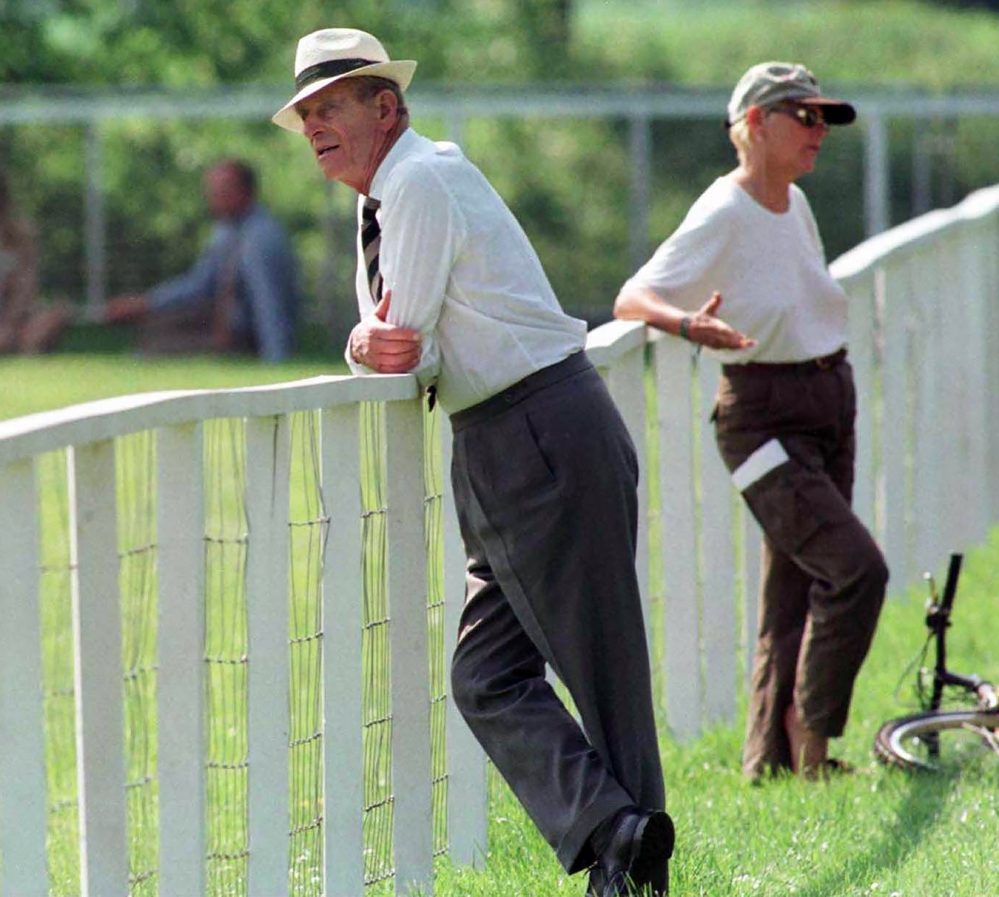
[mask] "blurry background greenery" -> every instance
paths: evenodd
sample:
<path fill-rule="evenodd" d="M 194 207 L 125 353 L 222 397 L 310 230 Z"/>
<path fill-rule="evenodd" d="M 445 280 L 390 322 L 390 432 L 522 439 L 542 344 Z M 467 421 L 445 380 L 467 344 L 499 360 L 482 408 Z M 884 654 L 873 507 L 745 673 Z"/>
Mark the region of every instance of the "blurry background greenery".
<path fill-rule="evenodd" d="M 916 88 L 934 93 L 999 91 L 999 2 L 815 2 L 787 0 L 350 0 L 333 5 L 315 0 L 230 0 L 222 5 L 193 0 L 0 0 L 0 104 L 31 92 L 121 91 L 123 115 L 103 128 L 109 293 L 142 289 L 189 266 L 208 231 L 199 188 L 202 169 L 219 156 L 239 155 L 259 168 L 264 200 L 290 228 L 305 269 L 308 319 L 319 323 L 318 351 L 339 356 L 339 340 L 354 320 L 354 194 L 323 182 L 304 141 L 263 121 L 232 119 L 178 120 L 128 115 L 128 95 L 157 88 L 198 91 L 223 85 L 289 86 L 296 40 L 312 29 L 334 25 L 360 26 L 380 36 L 392 55 L 421 62 L 410 98 L 417 128 L 436 138 L 448 137 L 444 122 L 420 117 L 420 89 L 493 85 L 553 91 L 598 86 L 674 85 L 727 92 L 748 65 L 769 58 L 803 61 L 815 71 L 826 90 L 842 96 Z M 471 119 L 463 132 L 464 151 L 481 167 L 522 220 L 566 308 L 596 323 L 606 318 L 617 287 L 633 271 L 628 249 L 629 156 L 627 127 L 623 120 L 537 118 Z M 0 125 L 0 165 L 9 172 L 16 197 L 40 227 L 43 294 L 83 301 L 85 135 L 79 125 L 58 123 Z M 913 150 L 919 140 L 942 149 L 946 162 L 933 181 L 933 204 L 949 205 L 974 188 L 999 181 L 999 120 L 983 118 L 890 121 L 892 224 L 912 216 Z M 735 158 L 719 124 L 725 110 L 718 108 L 718 122 L 659 120 L 653 126 L 653 193 L 648 235 L 650 250 L 678 224 L 690 202 Z M 843 128 L 827 142 L 818 171 L 801 182 L 814 205 L 830 259 L 864 238 L 861 130 Z"/>

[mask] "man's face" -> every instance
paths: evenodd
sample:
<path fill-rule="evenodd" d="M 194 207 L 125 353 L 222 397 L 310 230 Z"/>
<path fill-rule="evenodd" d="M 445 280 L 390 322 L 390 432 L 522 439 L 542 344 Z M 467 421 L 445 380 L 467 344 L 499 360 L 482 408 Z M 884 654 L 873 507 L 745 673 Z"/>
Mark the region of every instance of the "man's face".
<path fill-rule="evenodd" d="M 369 168 L 385 131 L 384 118 L 380 110 L 377 97 L 363 102 L 357 99 L 354 86 L 347 81 L 341 81 L 330 85 L 298 103 L 295 107 L 303 122 L 304 133 L 326 178 L 344 183 L 362 192 L 370 173 Z"/>
<path fill-rule="evenodd" d="M 218 219 L 227 219 L 236 218 L 244 213 L 249 203 L 249 196 L 237 172 L 225 166 L 220 166 L 209 170 L 205 173 L 203 185 L 206 204 L 212 217 Z"/>

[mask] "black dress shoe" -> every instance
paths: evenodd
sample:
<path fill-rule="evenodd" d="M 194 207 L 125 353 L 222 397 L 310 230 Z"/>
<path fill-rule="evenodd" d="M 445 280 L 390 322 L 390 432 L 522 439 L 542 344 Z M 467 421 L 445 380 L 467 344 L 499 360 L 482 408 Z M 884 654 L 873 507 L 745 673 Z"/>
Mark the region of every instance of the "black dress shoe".
<path fill-rule="evenodd" d="M 590 873 L 587 897 L 665 897 L 668 893 L 668 860 L 672 853 L 675 835 L 672 820 L 664 811 L 635 811 L 622 812 L 607 846 Z"/>

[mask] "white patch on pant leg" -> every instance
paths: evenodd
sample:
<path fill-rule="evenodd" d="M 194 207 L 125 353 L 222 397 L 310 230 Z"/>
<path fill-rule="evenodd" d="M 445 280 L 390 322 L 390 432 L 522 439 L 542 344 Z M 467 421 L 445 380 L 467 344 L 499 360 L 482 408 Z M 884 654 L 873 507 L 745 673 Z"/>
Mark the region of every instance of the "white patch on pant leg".
<path fill-rule="evenodd" d="M 740 492 L 744 492 L 747 488 L 759 480 L 772 470 L 789 461 L 789 457 L 779 440 L 775 438 L 768 441 L 749 456 L 732 474 L 732 480 Z"/>

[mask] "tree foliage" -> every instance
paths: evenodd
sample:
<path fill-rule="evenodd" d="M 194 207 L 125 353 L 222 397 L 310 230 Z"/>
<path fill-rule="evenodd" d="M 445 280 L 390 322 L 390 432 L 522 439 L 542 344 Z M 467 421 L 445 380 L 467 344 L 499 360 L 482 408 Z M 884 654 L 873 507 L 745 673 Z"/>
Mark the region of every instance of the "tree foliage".
<path fill-rule="evenodd" d="M 338 24 L 360 27 L 377 34 L 388 47 L 419 48 L 421 76 L 433 78 L 456 77 L 462 80 L 526 80 L 537 77 L 567 76 L 572 20 L 572 0 L 345 0 L 332 8 L 321 0 L 228 0 L 224 3 L 207 3 L 202 0 L 0 0 L 0 24 L 5 38 L 0 43 L 0 78 L 4 84 L 153 85 L 172 87 L 273 81 L 288 78 L 296 40 L 311 30 Z"/>
<path fill-rule="evenodd" d="M 129 91 L 160 87 L 181 91 L 247 83 L 290 86 L 297 38 L 311 30 L 336 24 L 362 27 L 380 36 L 393 56 L 419 59 L 416 88 L 439 84 L 458 91 L 463 84 L 536 85 L 552 90 L 579 82 L 621 85 L 665 81 L 728 88 L 748 65 L 763 58 L 794 58 L 811 64 L 825 85 L 853 94 L 904 75 L 911 84 L 938 89 L 999 82 L 999 20 L 981 11 L 954 11 L 915 2 L 698 4 L 689 14 L 652 0 L 349 0 L 332 6 L 319 0 L 53 0 L 0 0 L 0 96 L 19 87 L 118 89 L 126 112 Z M 229 119 L 180 121 L 126 116 L 102 124 L 110 292 L 141 289 L 187 266 L 207 232 L 199 180 L 204 167 L 226 154 L 244 157 L 260 171 L 263 198 L 288 225 L 305 268 L 312 313 L 340 333 L 353 318 L 354 195 L 324 183 L 303 141 L 269 124 Z M 595 321 L 607 316 L 613 295 L 633 265 L 628 245 L 629 135 L 625 120 L 534 118 L 512 121 L 474 117 L 465 124 L 464 150 L 485 172 L 525 225 L 564 304 Z M 17 198 L 41 226 L 44 290 L 78 300 L 84 293 L 84 135 L 78 126 L 59 123 L 0 127 L 0 165 L 11 173 Z M 700 191 L 733 163 L 732 151 L 717 123 L 654 122 L 650 247 L 670 233 Z M 929 145 L 955 147 L 939 167 L 950 179 L 939 199 L 958 198 L 969 188 L 999 179 L 993 150 L 999 125 L 980 120 L 955 126 L 943 119 L 926 126 L 892 122 L 893 221 L 911 214 L 912 147 L 925 136 Z M 813 201 L 830 257 L 863 238 L 862 129 L 836 132 L 826 144 L 818 172 L 802 183 Z M 418 97 L 413 102 L 416 127 L 436 139 L 449 137 L 445 123 L 421 118 Z"/>
<path fill-rule="evenodd" d="M 447 46 L 454 36 L 439 23 L 460 16 L 454 0 L 438 0 L 431 13 L 419 4 L 353 0 L 336 4 L 335 16 L 322 0 L 228 0 L 224 3 L 207 3 L 202 0 L 2 0 L 0 15 L 4 38 L 0 45 L 0 76 L 6 84 L 149 85 L 180 87 L 289 79 L 295 43 L 306 32 L 335 24 L 351 24 L 377 33 L 389 47 L 396 41 L 420 47 L 421 67 L 438 76 L 446 66 Z"/>

